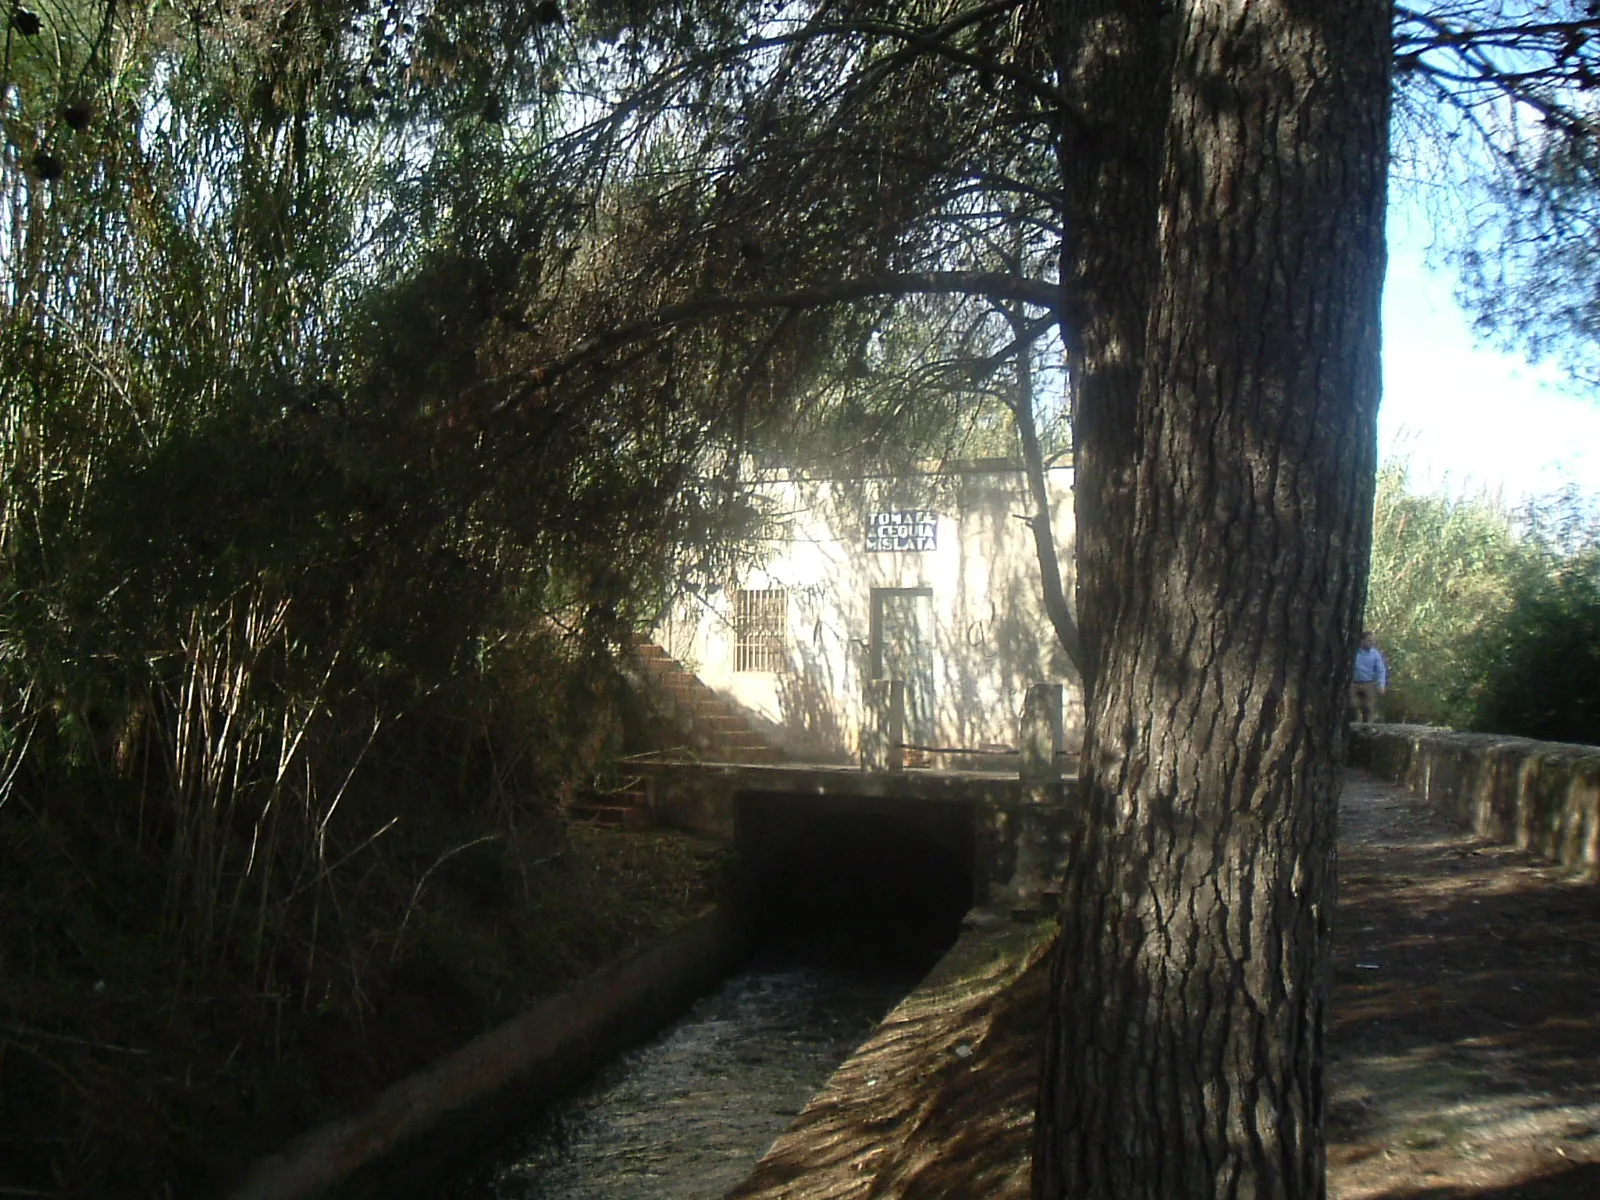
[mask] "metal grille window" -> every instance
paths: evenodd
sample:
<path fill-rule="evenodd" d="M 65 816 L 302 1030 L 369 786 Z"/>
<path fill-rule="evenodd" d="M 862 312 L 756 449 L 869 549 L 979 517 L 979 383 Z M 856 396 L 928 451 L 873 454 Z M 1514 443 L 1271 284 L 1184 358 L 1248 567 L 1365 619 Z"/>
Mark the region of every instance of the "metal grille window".
<path fill-rule="evenodd" d="M 754 590 L 739 589 L 735 594 L 735 627 L 736 639 L 734 668 L 736 672 L 776 672 L 786 668 L 787 591 L 781 588 Z"/>

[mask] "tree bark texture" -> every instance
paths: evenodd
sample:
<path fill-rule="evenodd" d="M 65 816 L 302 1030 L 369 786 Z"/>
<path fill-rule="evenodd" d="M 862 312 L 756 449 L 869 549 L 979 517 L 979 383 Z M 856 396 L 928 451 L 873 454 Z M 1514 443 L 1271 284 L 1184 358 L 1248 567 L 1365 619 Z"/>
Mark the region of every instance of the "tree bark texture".
<path fill-rule="evenodd" d="M 1062 331 L 1073 378 L 1073 408 L 1078 628 L 1085 660 L 1080 666 L 1087 704 L 1104 663 L 1102 637 L 1116 590 L 1115 556 L 1131 528 L 1137 447 L 1136 412 L 1147 319 L 1159 261 L 1156 220 L 1162 144 L 1170 101 L 1172 16 L 1170 0 L 1062 0 L 1055 5 L 1054 50 L 1067 106 L 1057 141 L 1063 182 Z"/>
<path fill-rule="evenodd" d="M 1062 279 L 1075 364 L 1080 623 L 1091 667 L 1080 823 L 1074 834 L 1042 1083 L 1033 1188 L 1039 1198 L 1315 1197 L 1325 1195 L 1322 1065 L 1344 698 L 1364 595 L 1375 454 L 1389 82 L 1389 5 L 1383 0 L 1061 0 L 1057 30 L 1062 77 L 1076 109 L 1063 158 L 1069 225 Z"/>

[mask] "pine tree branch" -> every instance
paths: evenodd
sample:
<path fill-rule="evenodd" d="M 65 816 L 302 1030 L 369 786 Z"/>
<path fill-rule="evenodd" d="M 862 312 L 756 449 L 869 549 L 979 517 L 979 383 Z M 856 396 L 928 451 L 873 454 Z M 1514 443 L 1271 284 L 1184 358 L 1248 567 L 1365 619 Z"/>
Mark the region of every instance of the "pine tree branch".
<path fill-rule="evenodd" d="M 545 389 L 577 367 L 596 360 L 610 352 L 657 335 L 677 326 L 718 317 L 775 309 L 802 310 L 844 304 L 868 299 L 917 295 L 966 295 L 1054 310 L 1060 296 L 1054 282 L 1019 277 L 1013 274 L 969 271 L 932 271 L 890 274 L 838 281 L 785 291 L 734 293 L 705 296 L 672 305 L 590 336 L 560 356 L 507 377 L 487 381 L 475 391 L 510 384 L 514 390 L 493 408 L 492 413 L 515 408 L 527 397 L 529 388 Z"/>

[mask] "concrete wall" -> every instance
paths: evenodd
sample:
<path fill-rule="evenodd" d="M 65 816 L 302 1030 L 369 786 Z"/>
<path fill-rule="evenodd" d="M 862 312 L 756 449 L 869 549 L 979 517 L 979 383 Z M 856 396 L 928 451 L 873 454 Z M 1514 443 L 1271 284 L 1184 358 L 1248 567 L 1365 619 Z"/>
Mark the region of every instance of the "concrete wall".
<path fill-rule="evenodd" d="M 925 772 L 865 772 L 847 768 L 718 764 L 645 764 L 642 769 L 648 777 L 654 816 L 666 825 L 734 843 L 752 862 L 782 854 L 784 830 L 827 814 L 889 815 L 926 833 L 953 852 L 970 853 L 975 905 L 1027 909 L 1060 890 L 1066 865 L 1067 838 L 1076 791 L 1075 780 L 1027 781 L 1010 776 Z M 793 821 L 751 821 L 746 797 L 794 809 Z"/>
<path fill-rule="evenodd" d="M 274 1155 L 255 1163 L 231 1195 L 231 1200 L 288 1200 L 324 1196 L 355 1198 L 434 1195 L 427 1185 L 444 1170 L 497 1143 L 526 1122 L 529 1105 L 556 1099 L 606 1062 L 677 1018 L 693 1000 L 720 981 L 745 950 L 746 928 L 742 915 L 717 909 L 632 958 L 605 969 L 474 1040 L 434 1065 L 391 1086 L 365 1111 L 311 1130 Z"/>
<path fill-rule="evenodd" d="M 1544 742 L 1508 736 L 1462 733 L 1422 726 L 1356 725 L 1351 732 L 1350 761 L 1412 790 L 1436 809 L 1458 819 L 1483 836 L 1531 850 L 1600 882 L 1600 748 Z"/>
<path fill-rule="evenodd" d="M 951 1200 L 1015 1197 L 1027 1192 L 1026 1169 L 1019 1180 L 1012 1170 L 1015 1161 L 1027 1162 L 1037 1074 L 1015 1030 L 1044 1024 L 1049 954 L 1055 942 L 1054 922 L 1025 923 L 989 920 L 970 922 L 956 943 L 915 990 L 902 1000 L 836 1072 L 740 1186 L 727 1193 L 728 1200 L 861 1200 L 871 1197 L 939 1196 Z"/>
<path fill-rule="evenodd" d="M 909 843 L 938 861 L 952 863 L 971 878 L 970 903 L 983 903 L 986 897 L 979 892 L 978 856 L 973 804 L 958 802 L 908 804 L 888 798 L 828 795 L 795 796 L 779 794 L 741 793 L 735 798 L 737 839 L 742 866 L 760 880 L 774 873 L 792 857 L 792 848 L 816 828 L 827 830 L 830 842 L 850 840 L 850 831 L 856 823 L 890 822 L 901 850 Z"/>
<path fill-rule="evenodd" d="M 719 593 L 690 598 L 677 606 L 654 633 L 661 645 L 703 681 L 767 724 L 766 735 L 798 761 L 855 762 L 862 716 L 863 683 L 873 678 L 871 612 L 874 588 L 929 588 L 933 621 L 933 741 L 939 745 L 974 749 L 1016 747 L 1018 715 L 1029 683 L 1066 682 L 1066 731 L 1070 745 L 1081 739 L 1081 689 L 1044 613 L 1033 535 L 1020 518 L 1032 512 L 1024 473 L 999 459 L 917 475 L 860 479 L 818 479 L 776 475 L 759 493 L 778 535 L 758 549 L 758 561 Z M 783 588 L 788 592 L 787 666 L 778 672 L 735 671 L 734 592 L 741 589 Z M 930 550 L 870 551 L 867 534 L 872 513 L 921 508 L 937 513 L 937 548 Z M 1070 468 L 1048 471 L 1053 526 L 1069 596 L 1073 520 Z"/>

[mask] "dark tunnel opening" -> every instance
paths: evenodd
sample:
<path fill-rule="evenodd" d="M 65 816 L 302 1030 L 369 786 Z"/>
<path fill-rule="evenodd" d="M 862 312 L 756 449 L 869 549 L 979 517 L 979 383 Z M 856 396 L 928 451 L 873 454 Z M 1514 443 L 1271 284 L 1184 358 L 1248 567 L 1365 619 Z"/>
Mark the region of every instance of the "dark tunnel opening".
<path fill-rule="evenodd" d="M 760 955 L 821 961 L 838 968 L 899 976 L 925 972 L 954 942 L 974 895 L 973 819 L 968 805 L 921 805 L 915 815 L 841 807 L 824 797 L 746 797 L 740 808 L 740 844 Z"/>

